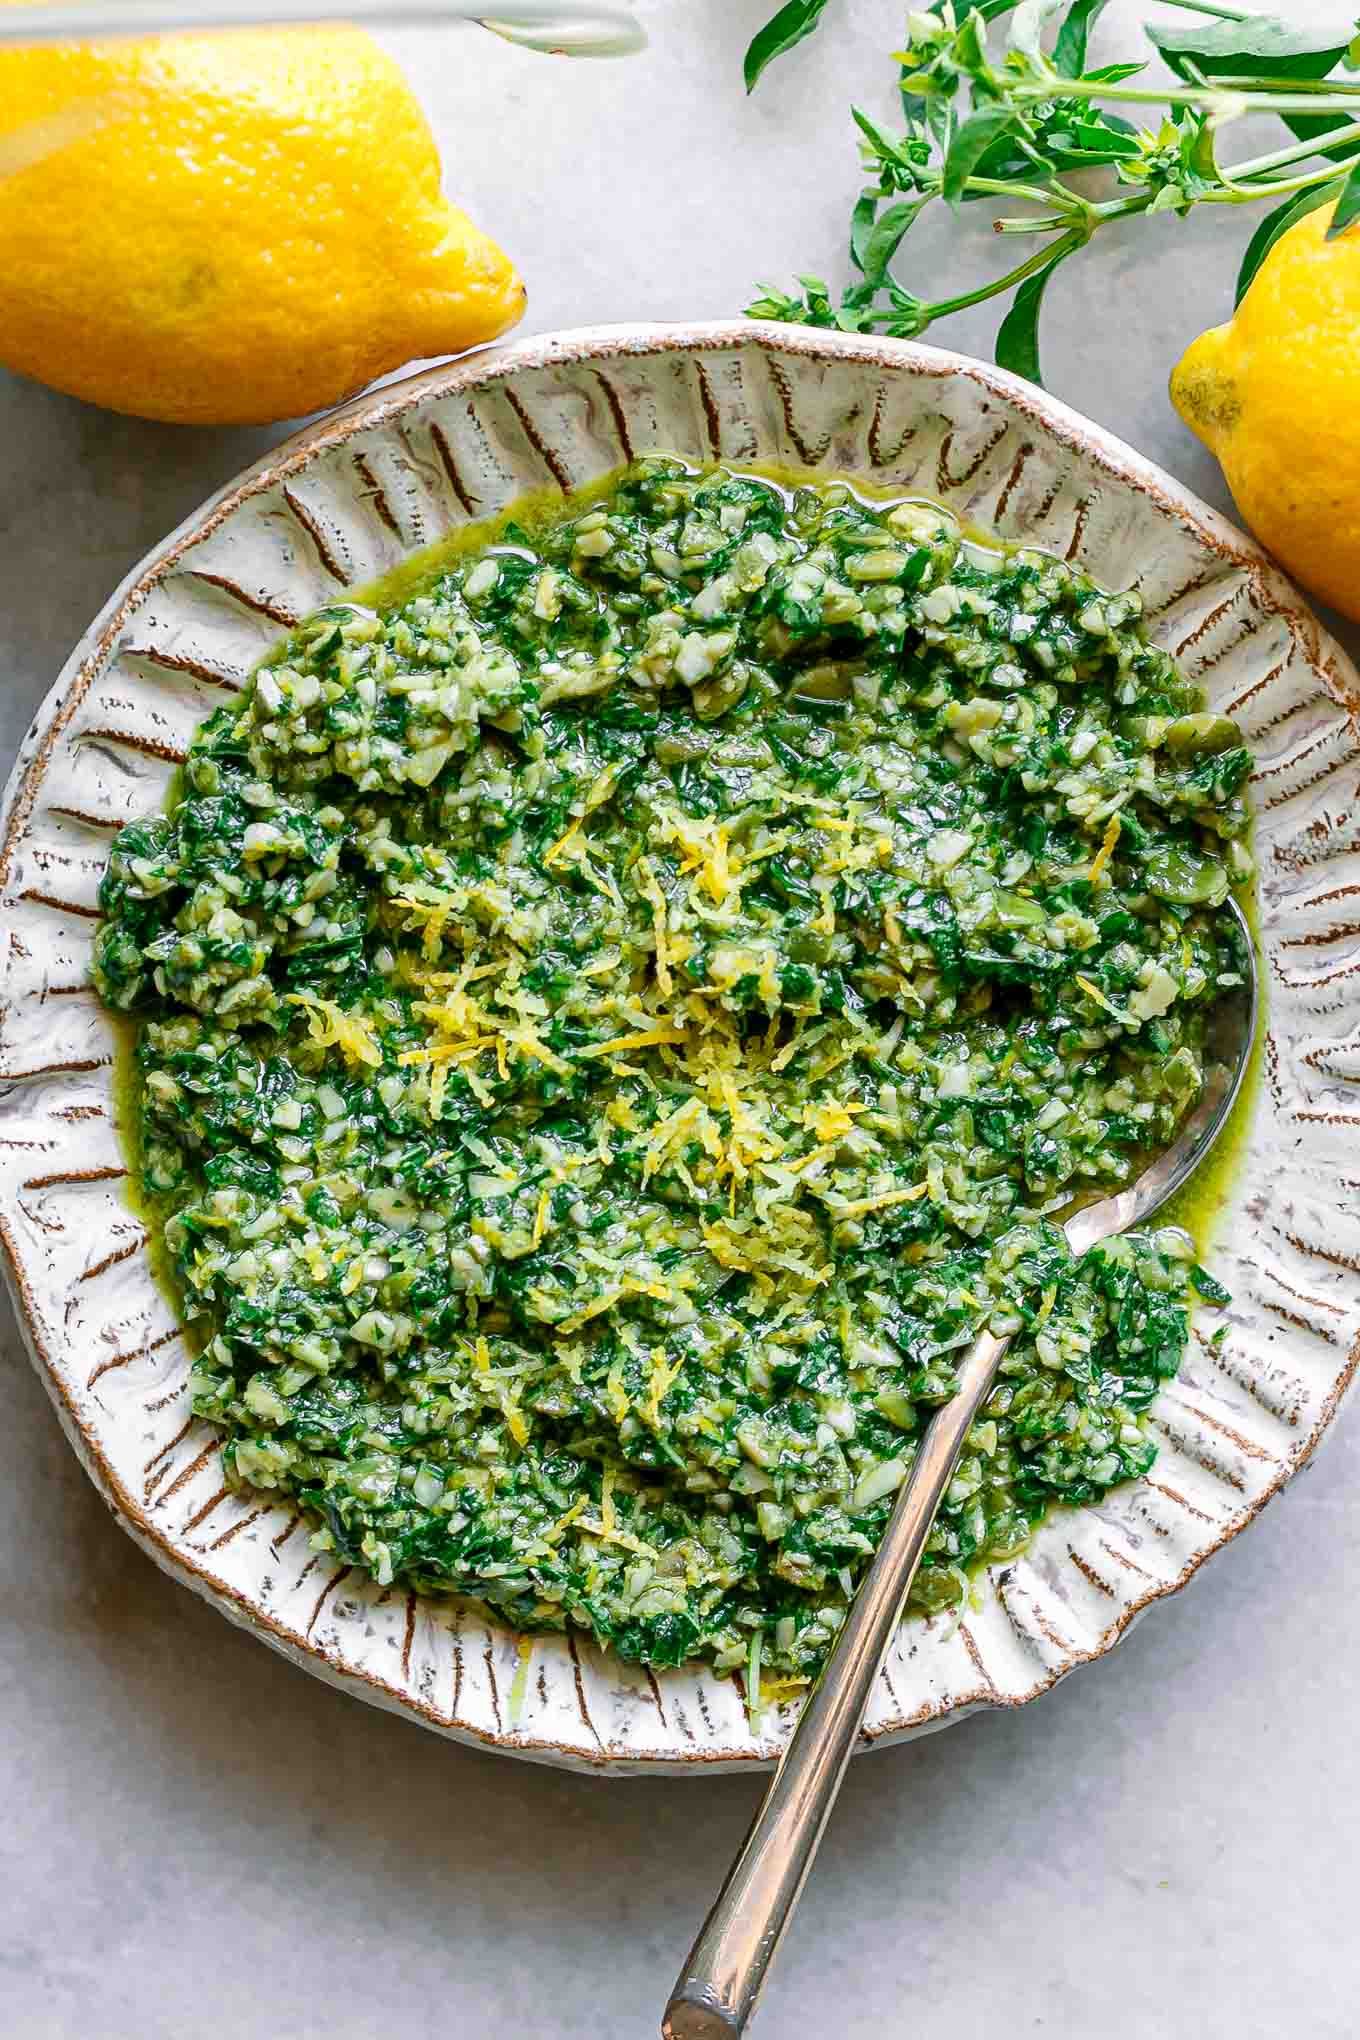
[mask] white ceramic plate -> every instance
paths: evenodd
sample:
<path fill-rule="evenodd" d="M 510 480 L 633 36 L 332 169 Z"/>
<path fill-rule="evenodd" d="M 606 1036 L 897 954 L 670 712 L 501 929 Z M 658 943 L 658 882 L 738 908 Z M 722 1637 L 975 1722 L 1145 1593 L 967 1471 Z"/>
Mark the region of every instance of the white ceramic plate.
<path fill-rule="evenodd" d="M 1270 1020 L 1266 1070 L 1245 1162 L 1219 1221 L 1211 1264 L 1234 1295 L 1221 1348 L 1196 1333 L 1185 1367 L 1152 1412 L 1162 1451 L 1150 1477 L 1085 1512 L 1055 1514 L 1022 1560 L 991 1569 L 968 1617 L 904 1625 L 873 1698 L 865 1739 L 894 1741 L 984 1705 L 1019 1705 L 1113 1644 L 1143 1607 L 1177 1588 L 1245 1525 L 1312 1451 L 1353 1371 L 1360 1334 L 1360 1205 L 1352 1194 L 1360 1051 L 1359 677 L 1252 543 L 1125 446 L 1027 385 L 973 361 L 928 348 L 744 324 L 588 330 L 488 352 L 365 396 L 274 452 L 207 505 L 132 574 L 75 651 L 28 735 L 9 788 L 0 847 L 0 1245 L 33 1357 L 77 1452 L 122 1524 L 165 1569 L 308 1670 L 448 1735 L 571 1767 L 671 1770 L 770 1762 L 789 1733 L 789 1710 L 771 1711 L 753 1736 L 736 1686 L 697 1669 L 650 1675 L 573 1637 L 520 1639 L 477 1613 L 376 1585 L 310 1552 L 306 1525 L 283 1507 L 227 1490 L 214 1432 L 189 1414 L 186 1353 L 173 1313 L 151 1278 L 144 1229 L 129 1207 L 114 1112 L 112 1027 L 87 986 L 97 887 L 113 830 L 159 804 L 194 727 L 306 611 L 531 488 L 578 485 L 648 448 L 734 461 L 777 460 L 931 494 L 1001 534 L 1057 550 L 1109 586 L 1141 588 L 1153 631 L 1252 741 Z"/>

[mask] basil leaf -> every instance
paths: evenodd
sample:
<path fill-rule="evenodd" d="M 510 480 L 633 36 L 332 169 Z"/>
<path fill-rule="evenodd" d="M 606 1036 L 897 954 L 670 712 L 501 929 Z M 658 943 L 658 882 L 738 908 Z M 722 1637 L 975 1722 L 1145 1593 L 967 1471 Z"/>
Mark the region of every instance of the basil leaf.
<path fill-rule="evenodd" d="M 1053 52 L 1053 61 L 1056 69 L 1066 77 L 1075 77 L 1083 75 L 1090 31 L 1109 0 L 1074 0 L 1060 29 Z"/>
<path fill-rule="evenodd" d="M 854 266 L 862 271 L 864 267 L 864 257 L 875 224 L 878 202 L 876 194 L 870 191 L 861 193 L 852 211 L 850 233 L 850 255 Z"/>
<path fill-rule="evenodd" d="M 906 137 L 896 141 L 876 122 L 859 108 L 851 107 L 851 117 L 864 137 L 875 160 L 890 170 L 901 170 L 906 177 L 915 177 L 916 169 L 905 147 Z"/>
<path fill-rule="evenodd" d="M 1231 1293 L 1201 1266 L 1197 1263 L 1191 1270 L 1190 1281 L 1200 1296 L 1213 1305 L 1224 1306 L 1232 1301 Z"/>
<path fill-rule="evenodd" d="M 1328 228 L 1326 238 L 1330 241 L 1342 233 L 1360 217 L 1360 158 L 1352 165 L 1343 187 L 1332 219 Z"/>
<path fill-rule="evenodd" d="M 1111 118 L 1078 106 L 1066 120 L 1057 112 L 1046 122 L 1042 132 L 1043 152 L 1061 169 L 1094 167 L 1139 154 L 1140 144 L 1136 133 L 1117 117 Z M 1018 160 L 1012 175 L 1024 176 L 1027 165 Z"/>
<path fill-rule="evenodd" d="M 766 67 L 776 58 L 785 54 L 813 33 L 829 0 L 788 0 L 754 37 L 745 54 L 744 75 L 747 93 L 752 91 Z"/>
<path fill-rule="evenodd" d="M 1337 195 L 1340 188 L 1339 179 L 1320 186 L 1296 194 L 1267 216 L 1256 229 L 1244 255 L 1236 283 L 1234 306 L 1240 304 L 1257 272 L 1275 244 L 1292 225 Z"/>
<path fill-rule="evenodd" d="M 1173 28 L 1154 23 L 1146 24 L 1146 33 L 1174 72 L 1186 79 L 1191 64 L 1206 76 L 1285 77 L 1313 80 L 1325 77 L 1347 52 L 1347 40 L 1338 40 L 1336 29 L 1308 31 L 1278 17 L 1254 15 L 1239 21 L 1215 21 L 1189 28 Z"/>
<path fill-rule="evenodd" d="M 1017 0 L 976 0 L 973 8 L 969 11 L 977 13 L 985 25 L 1001 14 L 1010 12 Z M 947 0 L 933 0 L 933 4 L 924 10 L 928 14 L 942 17 Z M 956 14 L 961 11 L 956 4 Z"/>
<path fill-rule="evenodd" d="M 926 201 L 918 199 L 900 201 L 887 208 L 877 221 L 864 246 L 861 266 L 867 284 L 877 286 L 883 282 L 886 271 L 903 239 Z"/>
<path fill-rule="evenodd" d="M 1111 84 L 1118 84 L 1141 74 L 1148 69 L 1146 63 L 1138 62 L 1110 63 L 1089 71 L 1083 74 L 1087 81 Z M 1112 119 L 1116 117 L 1107 113 L 1106 117 Z"/>
<path fill-rule="evenodd" d="M 999 106 L 988 106 L 973 112 L 958 128 L 950 144 L 943 167 L 941 194 L 952 205 L 962 201 L 966 181 L 995 142 L 1015 125 L 1017 116 L 1010 109 Z"/>
<path fill-rule="evenodd" d="M 1062 0 L 1023 0 L 1015 14 L 1010 33 L 1009 41 L 1012 48 L 1035 59 L 1042 58 L 1041 37 L 1048 20 L 1062 4 Z"/>
<path fill-rule="evenodd" d="M 1072 251 L 1070 247 L 1062 250 L 1043 268 L 1026 279 L 1017 290 L 1013 302 L 999 328 L 995 345 L 995 358 L 997 365 L 1042 387 L 1038 340 L 1038 323 L 1044 290 L 1055 270 Z"/>
<path fill-rule="evenodd" d="M 1182 77 L 1188 76 L 1187 62 L 1208 78 L 1225 75 L 1290 78 L 1313 82 L 1325 78 L 1348 54 L 1348 45 L 1337 42 L 1337 30 L 1308 32 L 1278 17 L 1250 16 L 1243 19 L 1184 29 L 1148 28 L 1148 33 L 1172 70 Z M 1280 116 L 1297 139 L 1310 139 L 1347 124 L 1345 115 L 1292 114 Z"/>

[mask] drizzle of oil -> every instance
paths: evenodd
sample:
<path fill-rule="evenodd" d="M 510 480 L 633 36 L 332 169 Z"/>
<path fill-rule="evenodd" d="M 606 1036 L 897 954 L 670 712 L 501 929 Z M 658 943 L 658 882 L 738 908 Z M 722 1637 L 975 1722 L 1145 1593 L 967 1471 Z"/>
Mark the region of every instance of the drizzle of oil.
<path fill-rule="evenodd" d="M 520 495 L 498 513 L 466 524 L 429 546 L 415 552 L 385 574 L 336 598 L 335 608 L 351 603 L 378 610 L 395 608 L 426 590 L 448 569 L 470 555 L 492 548 L 514 546 L 516 531 L 532 543 L 547 526 L 609 494 L 627 470 L 622 465 L 568 495 L 551 485 Z"/>
<path fill-rule="evenodd" d="M 1266 978 L 1259 967 L 1260 947 L 1259 906 L 1254 893 L 1238 896 L 1258 960 L 1258 981 L 1256 1027 L 1244 1078 L 1232 1109 L 1218 1137 L 1197 1168 L 1159 1215 L 1159 1223 L 1180 1227 L 1191 1236 L 1202 1259 L 1210 1251 L 1244 1164 L 1262 1081 L 1268 1021 Z"/>
<path fill-rule="evenodd" d="M 144 1178 L 144 1084 L 137 1058 L 139 1023 L 132 1015 L 108 1013 L 115 1040 L 111 1074 L 113 1127 L 128 1169 L 121 1187 L 123 1200 L 147 1234 L 146 1260 L 152 1279 L 180 1323 L 191 1353 L 203 1342 L 188 1326 L 183 1290 L 164 1238 L 164 1221 L 170 1214 L 170 1202 L 147 1189 Z M 160 811 L 171 813 L 183 795 L 183 767 L 176 767 L 168 782 Z"/>
<path fill-rule="evenodd" d="M 552 484 L 521 495 L 494 515 L 467 523 L 430 546 L 417 551 L 383 576 L 351 590 L 336 603 L 353 602 L 377 610 L 393 608 L 421 593 L 460 560 L 489 548 L 513 546 L 517 531 L 532 543 L 547 527 L 609 495 L 629 470 L 622 464 L 566 495 Z M 1009 549 L 994 533 L 946 508 L 928 494 L 776 462 L 720 463 L 731 474 L 754 477 L 771 485 L 787 502 L 799 488 L 839 481 L 851 498 L 879 511 L 907 501 L 942 511 L 959 529 L 970 550 L 994 558 Z M 705 466 L 668 455 L 689 473 L 702 473 Z"/>
<path fill-rule="evenodd" d="M 113 1124 L 129 1171 L 121 1186 L 124 1202 L 143 1227 L 147 1236 L 146 1260 L 153 1280 L 183 1326 L 186 1320 L 185 1299 L 164 1234 L 164 1222 L 170 1213 L 170 1202 L 147 1189 L 144 1178 L 143 1122 L 144 1085 L 136 1054 L 139 1023 L 128 1015 L 110 1015 L 115 1041 L 112 1071 Z M 186 1332 L 192 1351 L 196 1345 L 192 1335 Z"/>

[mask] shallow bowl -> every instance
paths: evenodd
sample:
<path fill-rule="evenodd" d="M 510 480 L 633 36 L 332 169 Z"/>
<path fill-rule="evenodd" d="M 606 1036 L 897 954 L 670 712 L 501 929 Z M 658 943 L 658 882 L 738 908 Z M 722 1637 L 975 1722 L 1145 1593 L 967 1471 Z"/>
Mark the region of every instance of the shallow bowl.
<path fill-rule="evenodd" d="M 1002 536 L 1053 549 L 1107 585 L 1141 589 L 1152 633 L 1243 727 L 1252 745 L 1269 1022 L 1263 1081 L 1241 1163 L 1213 1223 L 1212 1268 L 1234 1295 L 1220 1344 L 1198 1327 L 1182 1372 L 1151 1412 L 1161 1451 L 1150 1476 L 1083 1512 L 1055 1512 L 1022 1558 L 990 1569 L 964 1619 L 913 1619 L 901 1629 L 865 1721 L 866 1743 L 889 1742 L 942 1725 L 977 1707 L 1019 1706 L 1112 1646 L 1141 1611 L 1183 1584 L 1254 1517 L 1313 1451 L 1354 1371 L 1360 1336 L 1360 1207 L 1351 1195 L 1360 1057 L 1359 675 L 1253 543 L 1140 456 L 1037 390 L 981 363 L 926 347 L 744 324 L 584 330 L 494 350 L 374 391 L 288 441 L 211 500 L 132 573 L 78 646 L 24 741 L 0 825 L 0 1250 L 32 1355 L 76 1451 L 119 1521 L 163 1568 L 311 1673 L 450 1736 L 542 1761 L 589 1769 L 691 1771 L 771 1762 L 790 1732 L 791 1709 L 772 1709 L 753 1734 L 738 1686 L 695 1667 L 656 1675 L 617 1662 L 577 1636 L 522 1639 L 475 1611 L 378 1586 L 310 1550 L 306 1523 L 285 1507 L 225 1486 L 215 1432 L 190 1414 L 183 1334 L 151 1271 L 146 1231 L 130 1205 L 117 1124 L 114 1029 L 88 986 L 98 883 L 113 831 L 160 803 L 194 728 L 303 614 L 530 489 L 574 487 L 649 449 L 735 462 L 772 461 L 931 495 Z"/>

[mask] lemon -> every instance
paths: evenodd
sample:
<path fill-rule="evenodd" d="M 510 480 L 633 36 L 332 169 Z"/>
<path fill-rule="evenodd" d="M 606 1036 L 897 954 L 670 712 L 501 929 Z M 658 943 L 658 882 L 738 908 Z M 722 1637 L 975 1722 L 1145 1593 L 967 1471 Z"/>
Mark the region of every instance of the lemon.
<path fill-rule="evenodd" d="M 189 423 L 260 423 L 323 408 L 414 357 L 454 352 L 496 336 L 522 313 L 524 288 L 506 256 L 441 195 L 439 162 L 431 133 L 399 69 L 363 31 L 332 27 L 180 34 L 85 45 L 37 45 L 0 52 L 0 363 L 74 396 L 146 418 Z"/>
<path fill-rule="evenodd" d="M 1333 204 L 1307 215 L 1281 236 L 1258 270 L 1232 320 L 1205 332 L 1191 345 L 1171 376 L 1171 397 L 1184 420 L 1216 455 L 1246 524 L 1296 579 L 1349 617 L 1360 619 L 1360 227 L 1326 240 Z"/>

